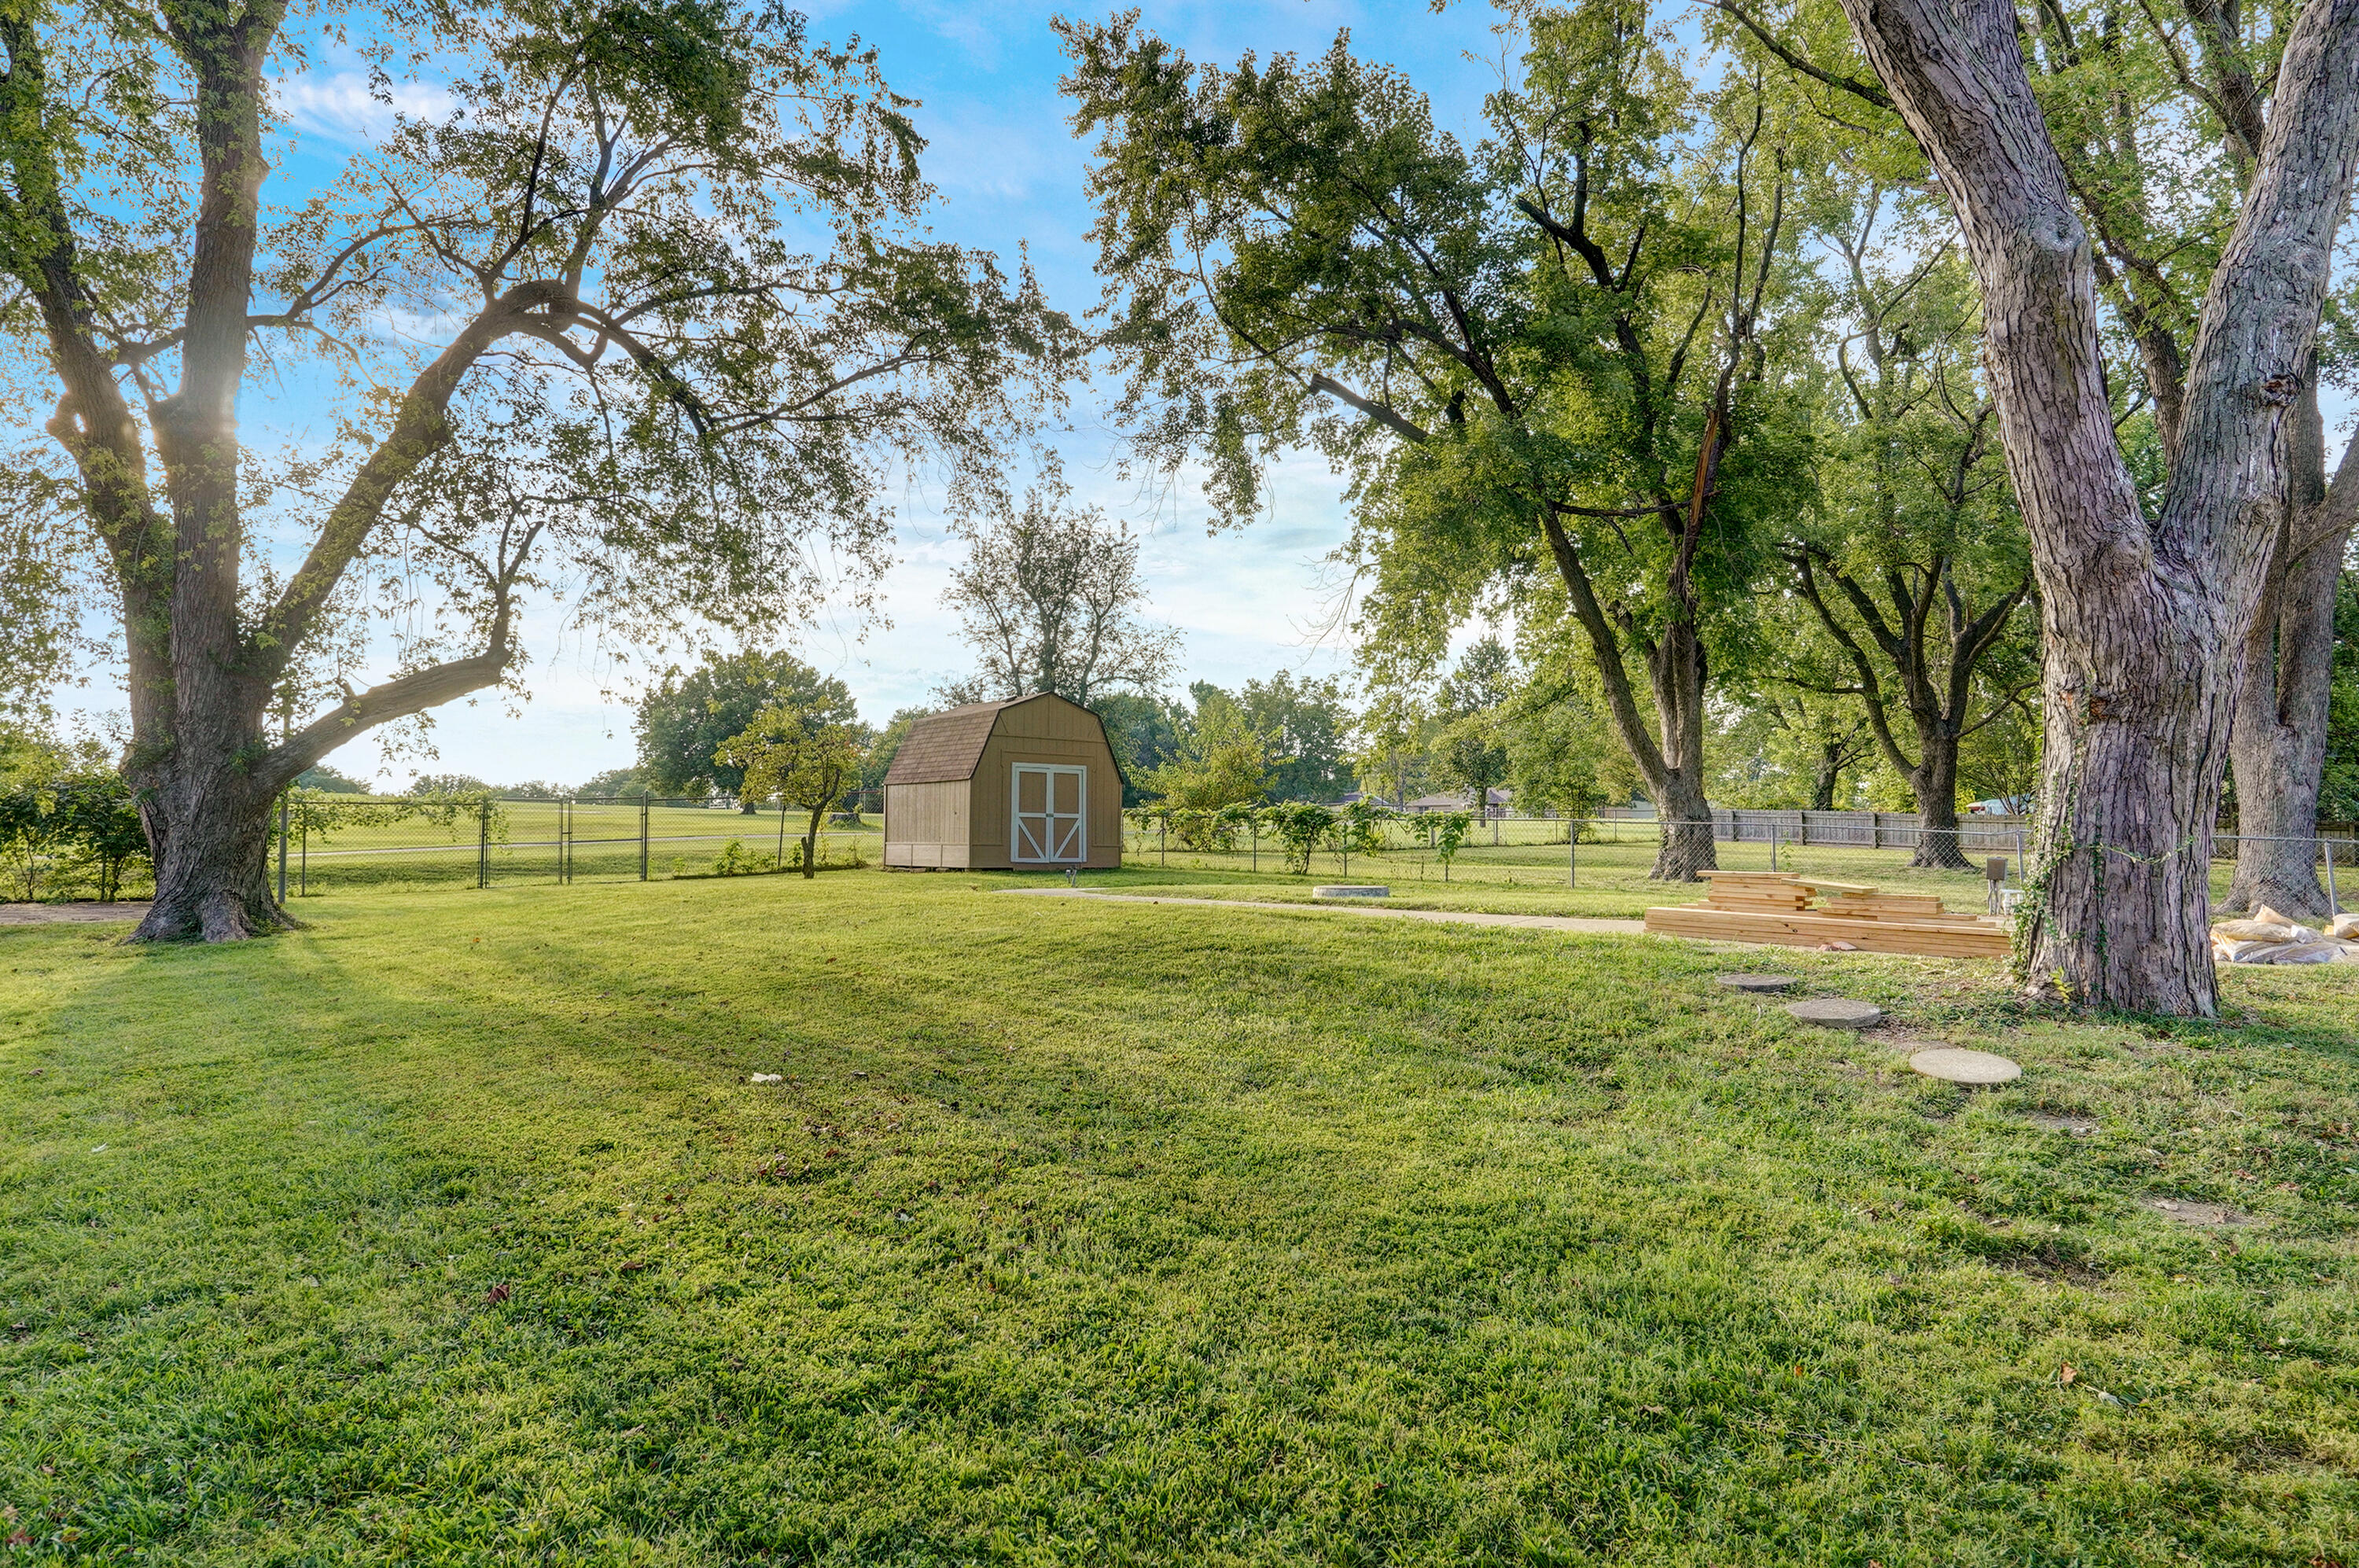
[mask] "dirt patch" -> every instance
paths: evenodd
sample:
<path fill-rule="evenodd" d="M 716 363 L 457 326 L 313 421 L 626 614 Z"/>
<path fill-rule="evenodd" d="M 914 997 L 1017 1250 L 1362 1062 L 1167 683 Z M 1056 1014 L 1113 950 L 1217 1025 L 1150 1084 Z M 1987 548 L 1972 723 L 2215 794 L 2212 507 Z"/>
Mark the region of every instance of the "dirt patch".
<path fill-rule="evenodd" d="M 2050 1131 L 2060 1132 L 2076 1138 L 2092 1137 L 2100 1130 L 2099 1124 L 2094 1117 L 2064 1116 L 2043 1112 L 2027 1114 L 2024 1119 L 2031 1125 Z"/>
<path fill-rule="evenodd" d="M 38 903 L 0 903 L 0 927 L 66 923 L 131 922 L 142 919 L 149 907 L 146 901 L 121 901 L 113 903 L 82 902 L 48 904 Z"/>
<path fill-rule="evenodd" d="M 2189 1226 L 2246 1226 L 2261 1223 L 2256 1217 L 2227 1206 L 2176 1198 L 2150 1198 L 2142 1201 L 2143 1206 L 2167 1218 Z"/>
<path fill-rule="evenodd" d="M 2036 1252 L 2016 1256 L 2000 1261 L 1998 1267 L 2027 1278 L 2082 1287 L 2094 1287 L 2105 1282 L 2107 1275 L 2104 1270 L 2084 1261 L 2061 1255 L 2050 1245 Z"/>

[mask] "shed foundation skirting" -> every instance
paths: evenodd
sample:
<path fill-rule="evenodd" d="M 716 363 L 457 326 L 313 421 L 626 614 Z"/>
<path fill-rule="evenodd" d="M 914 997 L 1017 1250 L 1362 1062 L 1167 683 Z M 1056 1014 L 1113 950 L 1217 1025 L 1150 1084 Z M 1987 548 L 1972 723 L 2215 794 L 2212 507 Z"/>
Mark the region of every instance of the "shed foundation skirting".
<path fill-rule="evenodd" d="M 916 869 L 969 869 L 968 847 L 964 844 L 920 842 L 887 842 L 884 863 L 887 868 Z"/>

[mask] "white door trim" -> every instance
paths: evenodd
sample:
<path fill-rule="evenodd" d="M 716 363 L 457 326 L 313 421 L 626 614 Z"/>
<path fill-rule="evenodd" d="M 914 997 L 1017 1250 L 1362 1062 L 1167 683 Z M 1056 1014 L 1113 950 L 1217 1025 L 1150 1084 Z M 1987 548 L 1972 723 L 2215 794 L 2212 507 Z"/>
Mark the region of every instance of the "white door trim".
<path fill-rule="evenodd" d="M 1087 768 L 1081 766 L 1016 763 L 1010 765 L 1010 864 L 1033 865 L 1069 865 L 1087 862 Z M 1021 810 L 1021 779 L 1029 773 L 1044 776 L 1044 811 L 1028 814 Z M 1075 810 L 1069 813 L 1056 811 L 1055 780 L 1060 776 L 1071 776 L 1076 782 Z"/>

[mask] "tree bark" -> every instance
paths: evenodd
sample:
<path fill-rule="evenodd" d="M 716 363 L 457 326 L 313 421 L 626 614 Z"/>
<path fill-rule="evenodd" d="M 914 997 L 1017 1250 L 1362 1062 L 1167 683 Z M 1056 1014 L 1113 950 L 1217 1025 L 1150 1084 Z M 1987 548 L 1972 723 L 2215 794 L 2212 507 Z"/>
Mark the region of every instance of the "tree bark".
<path fill-rule="evenodd" d="M 1956 803 L 1959 736 L 1953 725 L 1941 724 L 1928 733 L 1919 730 L 1920 764 L 1908 779 L 1919 804 L 1921 827 L 1919 843 L 1909 863 L 1912 867 L 1956 870 L 1973 869 L 1962 848 Z"/>
<path fill-rule="evenodd" d="M 2324 768 L 2334 646 L 2333 614 L 2341 564 L 2359 505 L 2359 441 L 2347 450 L 2330 493 L 2324 471 L 2324 432 L 2314 386 L 2306 388 L 2288 423 L 2285 518 L 2245 648 L 2245 674 L 2233 723 L 2229 759 L 2235 784 L 2238 844 L 2227 908 L 2243 910 L 2265 906 L 2304 918 L 2330 918 L 2333 913 L 2318 872 L 2317 818 Z"/>
<path fill-rule="evenodd" d="M 2190 370 L 2176 463 L 2159 517 L 2148 523 L 2118 445 L 2104 383 L 2090 245 L 2024 69 L 2012 5 L 1984 0 L 1843 0 L 1857 38 L 1953 201 L 1984 297 L 1986 359 L 2017 495 L 2029 528 L 2046 634 L 2044 774 L 2028 914 L 2029 965 L 2082 1006 L 2210 1016 L 2218 1010 L 2208 931 L 2208 870 L 2235 688 L 2275 531 L 2280 425 L 2303 386 L 2359 140 L 2359 0 L 2311 0 L 2296 20 L 2277 82 L 2277 105 L 2236 230 L 2212 278 Z"/>
<path fill-rule="evenodd" d="M 1839 741 L 1821 741 L 1815 768 L 1810 810 L 1832 811 L 1844 762 L 1844 746 Z"/>

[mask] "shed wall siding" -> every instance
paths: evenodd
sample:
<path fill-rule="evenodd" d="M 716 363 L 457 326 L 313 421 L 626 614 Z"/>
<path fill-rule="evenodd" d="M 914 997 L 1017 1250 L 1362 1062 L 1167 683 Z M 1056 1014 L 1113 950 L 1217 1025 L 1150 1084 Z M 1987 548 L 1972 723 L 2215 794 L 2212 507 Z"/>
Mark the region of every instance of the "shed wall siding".
<path fill-rule="evenodd" d="M 1012 768 L 1021 762 L 1086 768 L 1087 866 L 1099 869 L 1119 866 L 1121 849 L 1121 785 L 1112 755 L 1087 714 L 1072 715 L 1071 710 L 1055 710 L 1061 716 L 1078 716 L 1090 725 L 1087 735 L 1008 734 L 1009 720 L 1034 711 L 1021 708 L 1003 716 L 1002 724 L 985 746 L 973 782 L 973 839 L 975 868 L 1013 868 L 1010 845 Z"/>
<path fill-rule="evenodd" d="M 971 869 L 969 785 L 962 780 L 887 786 L 885 794 L 886 834 L 885 863 L 889 867 Z"/>

